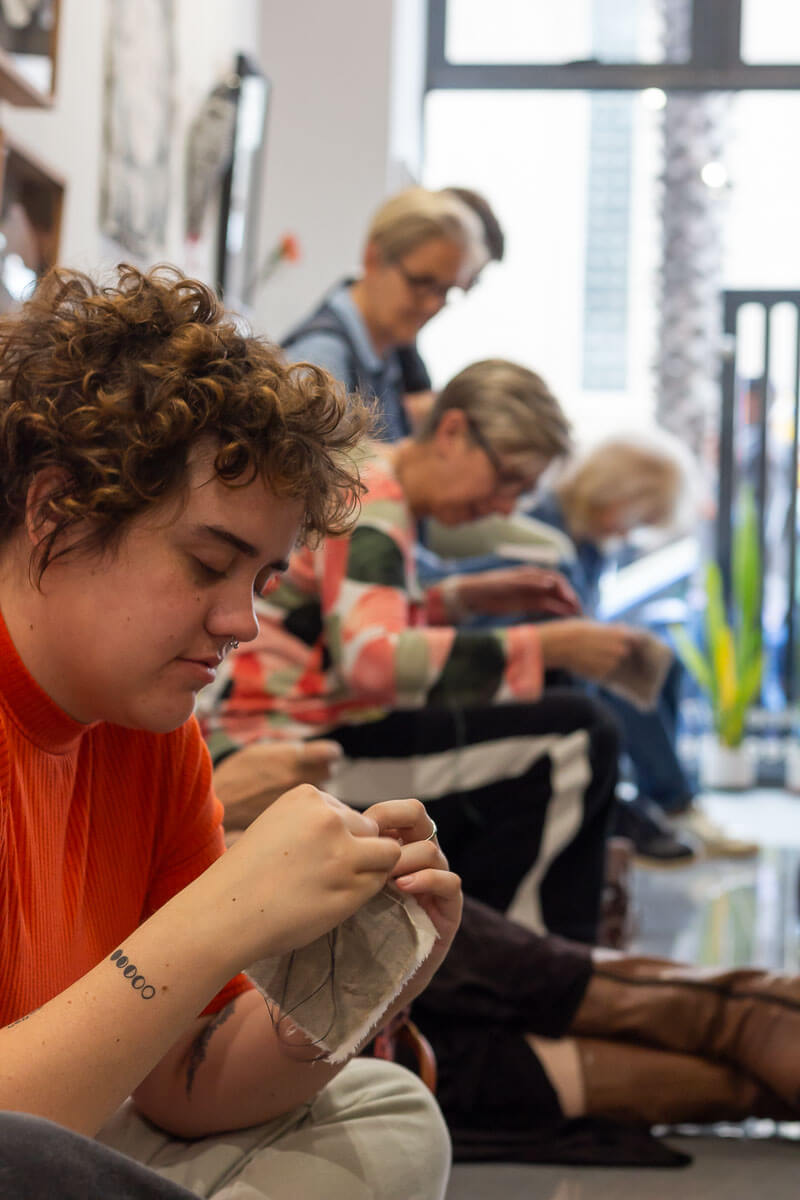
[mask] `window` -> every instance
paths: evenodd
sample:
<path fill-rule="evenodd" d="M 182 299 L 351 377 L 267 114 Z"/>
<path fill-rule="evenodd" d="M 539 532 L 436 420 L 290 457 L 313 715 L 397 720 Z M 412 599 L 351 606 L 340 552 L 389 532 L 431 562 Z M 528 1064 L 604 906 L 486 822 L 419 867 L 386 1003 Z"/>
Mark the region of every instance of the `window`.
<path fill-rule="evenodd" d="M 533 3 L 529 0 L 494 0 L 490 5 L 483 0 L 447 0 L 445 32 L 445 59 L 451 63 L 543 63 L 556 64 L 598 58 L 605 62 L 661 62 L 665 56 L 661 35 L 662 20 L 658 0 L 642 0 L 634 9 L 624 0 L 599 10 L 592 0 L 561 0 L 557 3 Z M 685 60 L 688 49 L 679 59 Z"/>
<path fill-rule="evenodd" d="M 742 89 L 800 88 L 800 67 L 775 64 L 800 60 L 790 48 L 800 45 L 800 9 L 795 0 L 691 0 L 669 6 L 658 0 L 564 0 L 556 6 L 521 0 L 430 0 L 429 85 L 425 108 L 425 184 L 459 184 L 483 191 L 495 208 L 507 234 L 506 260 L 488 267 L 479 286 L 452 311 L 444 311 L 420 338 L 437 385 L 473 358 L 504 354 L 541 371 L 587 436 L 614 423 L 631 427 L 653 422 L 656 405 L 654 365 L 658 352 L 665 126 L 673 139 L 680 99 L 725 83 L 718 139 L 721 150 L 678 166 L 703 178 L 709 218 L 722 245 L 714 266 L 721 288 L 796 286 L 800 268 L 795 212 L 800 170 L 793 148 L 800 112 L 798 92 Z M 687 112 L 683 139 L 703 144 Z M 702 267 L 703 239 L 695 229 L 691 252 Z M 664 25 L 665 8 L 673 15 L 672 26 Z"/>
<path fill-rule="evenodd" d="M 431 92 L 426 102 L 426 185 L 435 187 L 458 184 L 474 187 L 490 199 L 508 236 L 504 262 L 488 266 L 477 288 L 443 312 L 422 332 L 421 345 L 437 386 L 472 359 L 496 356 L 515 358 L 543 374 L 577 424 L 588 433 L 607 427 L 611 408 L 621 424 L 643 426 L 652 420 L 654 403 L 650 371 L 655 347 L 655 278 L 658 252 L 657 199 L 659 116 L 638 93 L 471 92 Z"/>

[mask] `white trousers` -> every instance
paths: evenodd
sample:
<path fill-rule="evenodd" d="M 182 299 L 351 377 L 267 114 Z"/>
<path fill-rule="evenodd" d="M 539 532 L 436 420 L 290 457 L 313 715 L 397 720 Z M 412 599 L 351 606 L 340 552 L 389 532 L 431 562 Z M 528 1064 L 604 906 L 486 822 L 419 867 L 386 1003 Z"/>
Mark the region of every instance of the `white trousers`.
<path fill-rule="evenodd" d="M 415 1075 L 394 1064 L 366 1058 L 356 1058 L 309 1103 L 264 1125 L 190 1141 L 175 1138 L 142 1119 L 129 1100 L 102 1129 L 97 1138 L 199 1196 L 234 1200 L 443 1200 L 449 1175 L 451 1142 L 435 1099 Z"/>

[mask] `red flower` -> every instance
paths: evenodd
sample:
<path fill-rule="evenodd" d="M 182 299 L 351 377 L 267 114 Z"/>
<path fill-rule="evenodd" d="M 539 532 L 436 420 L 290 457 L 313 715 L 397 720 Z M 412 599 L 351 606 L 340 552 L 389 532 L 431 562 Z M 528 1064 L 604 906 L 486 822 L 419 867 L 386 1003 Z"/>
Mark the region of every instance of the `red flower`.
<path fill-rule="evenodd" d="M 258 286 L 263 285 L 274 273 L 284 261 L 295 263 L 301 258 L 301 250 L 299 241 L 294 233 L 285 233 L 268 253 L 259 271 L 254 279 L 254 284 Z"/>
<path fill-rule="evenodd" d="M 294 233 L 285 233 L 281 238 L 279 243 L 280 257 L 291 262 L 296 262 L 300 260 L 301 256 L 301 249 L 299 241 Z"/>

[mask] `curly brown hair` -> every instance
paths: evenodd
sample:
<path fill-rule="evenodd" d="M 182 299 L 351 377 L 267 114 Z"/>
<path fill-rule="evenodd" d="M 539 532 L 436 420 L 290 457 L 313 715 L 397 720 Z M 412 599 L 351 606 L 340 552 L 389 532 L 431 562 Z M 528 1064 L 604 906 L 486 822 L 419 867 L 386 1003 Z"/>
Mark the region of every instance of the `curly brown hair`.
<path fill-rule="evenodd" d="M 216 442 L 215 471 L 228 484 L 248 482 L 260 473 L 277 496 L 303 499 L 305 514 L 300 536 L 307 540 L 345 531 L 354 520 L 362 487 L 353 451 L 370 423 L 369 409 L 323 370 L 308 364 L 288 365 L 278 348 L 240 330 L 206 286 L 165 265 L 144 273 L 123 263 L 113 286 L 101 286 L 83 274 L 54 268 L 19 312 L 0 320 L 0 543 L 25 521 L 27 490 L 37 471 L 57 467 L 64 480 L 49 493 L 41 519 L 53 524 L 34 557 L 37 579 L 65 547 L 56 548 L 63 535 L 88 519 L 89 533 L 71 544 L 102 551 L 114 545 L 129 520 L 182 491 L 186 484 L 188 451 L 202 438 Z"/>

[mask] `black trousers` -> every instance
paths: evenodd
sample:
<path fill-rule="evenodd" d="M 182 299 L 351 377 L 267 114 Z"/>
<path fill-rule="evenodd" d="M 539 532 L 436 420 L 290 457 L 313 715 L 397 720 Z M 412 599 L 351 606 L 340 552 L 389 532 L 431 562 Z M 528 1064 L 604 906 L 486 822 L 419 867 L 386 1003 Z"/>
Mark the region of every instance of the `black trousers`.
<path fill-rule="evenodd" d="M 603 879 L 605 834 L 615 786 L 618 743 L 616 724 L 599 703 L 575 690 L 551 690 L 538 702 L 481 707 L 398 711 L 381 720 L 363 725 L 339 727 L 327 735 L 339 741 L 346 757 L 330 788 L 343 800 L 361 809 L 381 799 L 414 795 L 425 803 L 439 830 L 439 840 L 453 870 L 461 876 L 465 893 L 505 913 L 535 932 L 553 932 L 580 942 L 594 941 Z"/>
<path fill-rule="evenodd" d="M 592 975 L 590 948 L 552 935 L 539 936 L 523 928 L 496 911 L 466 897 L 463 920 L 447 958 L 413 1008 L 413 1018 L 434 1047 L 438 1066 L 437 1096 L 451 1131 L 455 1161 L 509 1161 L 620 1166 L 681 1166 L 687 1159 L 638 1127 L 594 1117 L 564 1119 L 554 1087 L 524 1036 L 528 1032 L 549 1038 L 567 1035 Z"/>
<path fill-rule="evenodd" d="M 495 1131 L 502 1146 L 507 1135 L 558 1122 L 561 1115 L 556 1093 L 523 1034 L 558 1037 L 565 1034 L 586 990 L 592 969 L 589 947 L 551 935 L 537 935 L 470 897 L 466 897 L 462 922 L 446 960 L 413 1006 L 414 1020 L 431 1043 L 437 1058 L 438 1078 L 437 1096 L 459 1149 L 464 1131 Z"/>

